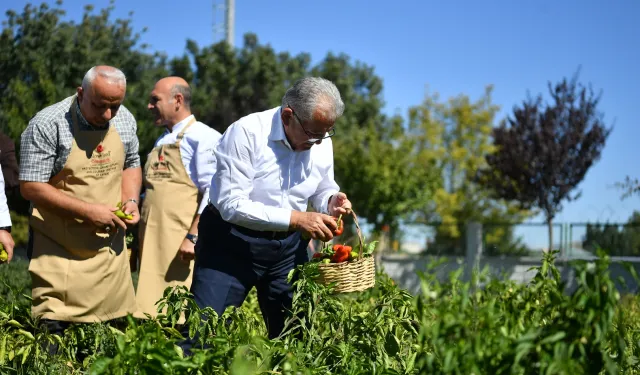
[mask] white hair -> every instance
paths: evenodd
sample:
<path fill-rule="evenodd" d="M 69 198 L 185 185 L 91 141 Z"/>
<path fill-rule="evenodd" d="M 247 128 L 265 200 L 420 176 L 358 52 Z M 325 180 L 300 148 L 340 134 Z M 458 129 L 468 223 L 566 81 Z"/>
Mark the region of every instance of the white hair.
<path fill-rule="evenodd" d="M 87 90 L 91 85 L 97 76 L 107 79 L 109 83 L 114 84 L 120 84 L 126 87 L 126 77 L 124 73 L 120 70 L 116 68 L 107 66 L 95 66 L 88 70 L 84 77 L 82 82 L 82 86 L 83 90 Z"/>
<path fill-rule="evenodd" d="M 311 121 L 316 108 L 319 104 L 325 104 L 330 107 L 326 110 L 331 111 L 324 115 L 332 122 L 342 115 L 344 110 L 344 105 L 339 91 L 333 82 L 323 78 L 317 77 L 304 77 L 296 82 L 287 90 L 282 99 L 282 108 L 289 106 L 293 109 L 301 121 Z"/>

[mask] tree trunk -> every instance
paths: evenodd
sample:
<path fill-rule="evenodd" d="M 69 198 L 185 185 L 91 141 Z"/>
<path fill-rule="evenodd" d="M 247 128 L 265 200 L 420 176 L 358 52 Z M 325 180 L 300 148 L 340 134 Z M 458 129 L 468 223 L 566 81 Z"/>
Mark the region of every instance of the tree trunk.
<path fill-rule="evenodd" d="M 548 224 L 548 228 L 549 246 L 549 251 L 551 252 L 553 249 L 553 222 L 552 224 L 553 219 L 548 219 L 547 224 Z"/>

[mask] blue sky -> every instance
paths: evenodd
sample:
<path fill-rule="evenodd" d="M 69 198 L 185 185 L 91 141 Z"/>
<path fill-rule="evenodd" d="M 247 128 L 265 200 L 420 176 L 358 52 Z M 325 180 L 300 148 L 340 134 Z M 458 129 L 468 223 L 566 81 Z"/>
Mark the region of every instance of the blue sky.
<path fill-rule="evenodd" d="M 640 209 L 640 200 L 636 197 L 621 202 L 619 192 L 610 186 L 627 175 L 640 176 L 640 167 L 636 164 L 639 154 L 640 128 L 637 123 L 640 94 L 640 48 L 640 21 L 640 2 L 632 0 L 611 1 L 541 0 L 535 1 L 400 1 L 328 0 L 315 2 L 236 0 L 235 45 L 241 45 L 244 32 L 255 32 L 260 42 L 272 45 L 276 51 L 309 52 L 316 63 L 330 51 L 346 53 L 356 60 L 372 65 L 384 82 L 385 111 L 405 113 L 406 109 L 421 102 L 427 89 L 445 98 L 463 93 L 478 99 L 487 84 L 494 84 L 493 102 L 502 107 L 500 119 L 525 98 L 528 90 L 531 94 L 546 93 L 548 80 L 554 82 L 571 75 L 581 66 L 581 81 L 592 83 L 594 88 L 604 90 L 600 109 L 609 123 L 615 121 L 615 128 L 608 141 L 600 161 L 592 168 L 579 188 L 584 192 L 577 202 L 566 204 L 556 220 L 562 222 L 608 221 L 617 222 L 626 221 L 634 209 Z M 152 49 L 165 51 L 169 55 L 182 55 L 187 38 L 195 39 L 200 46 L 213 42 L 213 1 L 116 0 L 114 16 L 125 17 L 132 10 L 135 29 L 149 28 L 143 39 Z M 85 4 L 92 3 L 99 9 L 109 4 L 108 0 L 91 1 L 67 0 L 62 3 L 68 17 L 78 20 Z M 2 14 L 8 9 L 20 10 L 28 1 L 12 0 L 0 3 Z"/>

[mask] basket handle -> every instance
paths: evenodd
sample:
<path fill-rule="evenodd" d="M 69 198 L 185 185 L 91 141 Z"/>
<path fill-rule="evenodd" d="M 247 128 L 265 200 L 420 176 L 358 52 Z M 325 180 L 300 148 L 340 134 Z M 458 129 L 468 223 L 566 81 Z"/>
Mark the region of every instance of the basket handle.
<path fill-rule="evenodd" d="M 363 258 L 364 248 L 364 242 L 361 230 L 355 213 L 352 209 L 351 212 L 356 228 L 360 244 L 361 244 L 361 249 L 359 252 L 358 256 L 358 260 L 360 260 Z"/>

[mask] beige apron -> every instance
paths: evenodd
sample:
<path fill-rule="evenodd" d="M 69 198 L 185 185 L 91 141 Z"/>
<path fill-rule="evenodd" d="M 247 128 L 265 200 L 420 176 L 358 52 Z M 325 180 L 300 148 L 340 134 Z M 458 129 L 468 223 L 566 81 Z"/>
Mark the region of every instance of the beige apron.
<path fill-rule="evenodd" d="M 145 312 L 153 317 L 157 316 L 157 303 L 163 296 L 165 288 L 180 285 L 190 288 L 193 274 L 193 260 L 187 264 L 181 262 L 178 251 L 190 228 L 199 206 L 201 198 L 199 191 L 187 173 L 181 158 L 180 145 L 186 131 L 195 121 L 194 117 L 178 135 L 175 143 L 155 147 L 148 156 L 143 173 L 143 182 L 146 190 L 141 212 L 140 229 L 139 235 L 141 260 L 136 295 L 138 310 L 135 316 L 139 318 L 145 318 Z M 183 322 L 184 316 L 179 321 Z"/>
<path fill-rule="evenodd" d="M 87 323 L 110 320 L 135 312 L 135 296 L 126 249 L 124 230 L 120 228 L 111 234 L 97 233 L 94 226 L 79 219 L 66 219 L 45 208 L 39 208 L 34 205 L 30 223 L 33 229 L 33 253 L 29 268 L 32 279 L 32 315 L 47 319 Z M 50 185 L 64 193 L 89 203 L 104 204 L 114 207 L 121 199 L 122 174 L 125 157 L 124 145 L 113 125 L 106 130 L 88 131 L 80 130 L 76 113 L 76 97 L 74 96 L 71 107 L 74 138 L 69 156 L 63 169 L 49 181 Z"/>

